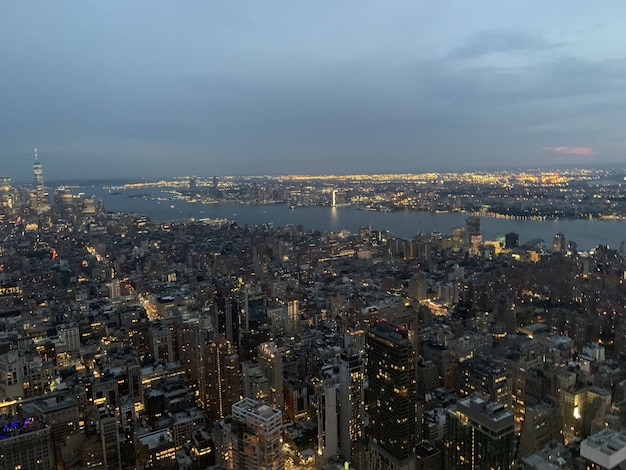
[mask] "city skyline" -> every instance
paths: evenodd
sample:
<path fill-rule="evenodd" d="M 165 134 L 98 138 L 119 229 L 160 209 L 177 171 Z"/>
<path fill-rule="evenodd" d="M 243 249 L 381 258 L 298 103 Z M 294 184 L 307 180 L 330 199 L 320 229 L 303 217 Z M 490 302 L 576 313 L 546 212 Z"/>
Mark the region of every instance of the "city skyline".
<path fill-rule="evenodd" d="M 625 142 L 620 132 L 625 100 L 623 38 L 618 22 L 626 7 L 615 1 L 598 7 L 579 1 L 564 7 L 536 2 L 503 5 L 455 2 L 443 6 L 401 1 L 390 6 L 371 2 L 296 4 L 268 1 L 262 5 L 148 2 L 63 3 L 6 5 L 0 23 L 6 40 L 0 50 L 3 72 L 0 157 L 6 177 L 29 181 L 33 147 L 38 147 L 48 180 L 67 178 L 160 177 L 175 174 L 251 174 L 390 173 L 623 164 Z"/>

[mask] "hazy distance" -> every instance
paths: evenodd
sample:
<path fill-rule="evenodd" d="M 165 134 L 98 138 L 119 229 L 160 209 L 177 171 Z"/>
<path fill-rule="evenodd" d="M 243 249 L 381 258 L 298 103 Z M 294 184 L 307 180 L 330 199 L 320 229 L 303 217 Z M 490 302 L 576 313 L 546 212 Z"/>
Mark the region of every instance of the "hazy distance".
<path fill-rule="evenodd" d="M 197 175 L 375 173 L 604 165 L 624 163 L 626 108 L 626 37 L 623 32 L 626 2 L 593 2 L 393 1 L 244 2 L 117 0 L 103 2 L 58 0 L 54 2 L 6 2 L 0 15 L 0 160 L 3 175 L 18 181 L 32 179 L 33 148 L 37 146 L 47 179 Z"/>

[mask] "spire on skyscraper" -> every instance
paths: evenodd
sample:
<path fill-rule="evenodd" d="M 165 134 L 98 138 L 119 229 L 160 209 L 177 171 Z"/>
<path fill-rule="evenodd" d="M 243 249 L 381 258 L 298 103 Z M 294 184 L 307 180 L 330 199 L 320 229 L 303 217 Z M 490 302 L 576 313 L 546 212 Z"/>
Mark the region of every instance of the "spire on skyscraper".
<path fill-rule="evenodd" d="M 36 212 L 40 213 L 44 211 L 48 206 L 45 193 L 43 179 L 43 173 L 42 164 L 38 160 L 38 151 L 35 147 L 34 152 L 35 161 L 33 165 L 34 181 L 35 188 L 34 195 L 34 200 L 33 205 Z"/>

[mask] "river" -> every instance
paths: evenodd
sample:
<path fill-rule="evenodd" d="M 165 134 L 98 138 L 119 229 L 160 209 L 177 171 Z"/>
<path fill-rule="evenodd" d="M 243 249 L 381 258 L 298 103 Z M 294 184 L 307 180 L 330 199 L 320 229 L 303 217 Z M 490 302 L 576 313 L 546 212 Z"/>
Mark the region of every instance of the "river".
<path fill-rule="evenodd" d="M 304 207 L 292 209 L 285 204 L 255 205 L 233 204 L 205 204 L 180 200 L 155 200 L 156 197 L 170 197 L 169 193 L 157 189 L 129 190 L 114 195 L 96 185 L 76 189 L 103 201 L 106 211 L 144 214 L 154 221 L 185 220 L 191 218 L 225 218 L 235 221 L 240 225 L 270 223 L 275 226 L 300 225 L 310 229 L 335 232 L 346 229 L 354 233 L 362 226 L 370 225 L 377 230 L 388 230 L 400 237 L 411 238 L 418 233 L 440 232 L 446 235 L 451 233 L 453 228 L 464 226 L 468 214 L 456 213 L 405 212 L 376 212 L 359 210 L 353 207 Z M 568 240 L 576 241 L 579 250 L 589 250 L 599 245 L 606 245 L 617 250 L 626 239 L 626 221 L 572 220 L 541 221 L 537 220 L 512 220 L 499 218 L 481 217 L 481 229 L 484 240 L 495 240 L 509 232 L 518 233 L 521 244 L 533 239 L 544 239 L 547 248 L 551 247 L 553 237 L 561 231 Z M 148 193 L 149 197 L 127 197 Z"/>

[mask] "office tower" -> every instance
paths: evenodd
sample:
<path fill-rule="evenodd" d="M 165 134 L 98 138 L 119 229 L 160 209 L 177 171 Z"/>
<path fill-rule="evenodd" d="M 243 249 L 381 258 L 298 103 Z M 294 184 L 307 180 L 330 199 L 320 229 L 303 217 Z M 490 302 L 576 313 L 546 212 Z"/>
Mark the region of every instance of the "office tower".
<path fill-rule="evenodd" d="M 269 405 L 282 410 L 284 405 L 283 376 L 283 361 L 281 352 L 273 341 L 261 344 L 258 349 L 258 360 L 259 366 L 264 375 L 267 377 L 270 389 L 269 401 Z"/>
<path fill-rule="evenodd" d="M 27 470 L 50 469 L 55 468 L 55 463 L 52 433 L 52 428 L 46 425 L 35 417 L 7 419 L 0 423 L 0 452 L 1 458 L 0 469 L 16 469 Z"/>
<path fill-rule="evenodd" d="M 428 285 L 427 280 L 421 273 L 416 273 L 409 281 L 407 292 L 408 296 L 412 299 L 418 301 L 426 300 L 427 298 Z"/>
<path fill-rule="evenodd" d="M 567 250 L 567 242 L 565 236 L 562 232 L 560 232 L 555 235 L 553 239 L 552 250 L 555 253 L 565 253 Z"/>
<path fill-rule="evenodd" d="M 508 405 L 510 405 L 511 389 L 511 385 L 508 379 L 505 360 L 492 357 L 486 355 L 481 354 L 462 362 L 458 366 L 458 385 L 457 390 L 461 396 L 468 396 L 477 392 L 488 397 L 490 400 Z"/>
<path fill-rule="evenodd" d="M 228 458 L 225 463 L 230 470 L 281 470 L 285 467 L 282 452 L 281 428 L 282 424 L 282 412 L 251 399 L 246 398 L 232 405 L 232 419 L 227 430 Z"/>
<path fill-rule="evenodd" d="M 519 246 L 519 234 L 512 232 L 510 232 L 505 235 L 505 248 L 507 249 L 511 249 L 515 248 Z"/>
<path fill-rule="evenodd" d="M 160 359 L 171 363 L 175 358 L 175 353 L 173 343 L 172 331 L 169 325 L 165 325 L 157 321 L 149 328 L 149 337 L 151 345 L 151 350 L 153 358 L 157 360 Z"/>
<path fill-rule="evenodd" d="M 345 351 L 340 355 L 339 362 L 339 430 L 340 456 L 345 461 L 354 461 L 353 450 L 354 443 L 362 440 L 364 436 L 364 419 L 365 415 L 364 404 L 365 400 L 363 384 L 365 376 L 364 364 L 360 354 L 356 351 Z"/>
<path fill-rule="evenodd" d="M 368 357 L 367 374 L 369 384 L 368 397 L 370 422 L 369 429 L 370 446 L 369 451 L 369 464 L 372 469 L 381 468 L 381 461 L 392 462 L 392 466 L 397 469 L 410 468 L 414 462 L 413 449 L 416 443 L 417 425 L 417 413 L 416 352 L 408 329 L 403 326 L 398 326 L 384 320 L 379 320 L 368 330 L 366 344 Z"/>
<path fill-rule="evenodd" d="M 471 470 L 481 468 L 507 469 L 513 467 L 514 453 L 514 441 L 515 437 L 513 413 L 506 409 L 502 404 L 490 401 L 477 393 L 459 400 L 454 406 L 449 408 L 446 424 L 445 449 L 445 469 L 464 469 Z"/>
<path fill-rule="evenodd" d="M 270 324 L 270 329 L 271 335 L 275 338 L 277 338 L 285 335 L 286 331 L 287 323 L 287 313 L 288 311 L 287 306 L 281 303 L 276 304 L 267 307 L 266 314 Z"/>
<path fill-rule="evenodd" d="M 265 404 L 270 403 L 270 386 L 267 378 L 261 369 L 259 365 L 249 361 L 242 362 L 243 388 L 243 394 L 244 398 L 250 398 Z"/>
<path fill-rule="evenodd" d="M 330 458 L 334 458 L 337 455 L 339 438 L 338 433 L 338 415 L 339 413 L 337 395 L 338 397 L 338 376 L 330 374 L 316 383 L 315 405 L 317 417 L 318 431 L 318 442 L 317 446 L 319 463 L 323 463 Z"/>
<path fill-rule="evenodd" d="M 289 337 L 294 337 L 301 332 L 301 328 L 299 304 L 298 300 L 289 300 L 287 307 L 287 321 L 286 332 Z"/>
<path fill-rule="evenodd" d="M 43 175 L 43 171 L 41 163 L 38 160 L 38 156 L 37 149 L 34 150 L 35 161 L 33 165 L 34 180 L 34 184 L 35 188 L 34 193 L 33 207 L 38 214 L 40 214 L 48 208 L 48 202 L 46 201 L 46 197 L 44 188 Z"/>
<path fill-rule="evenodd" d="M 468 241 L 471 248 L 476 248 L 481 245 L 482 241 L 480 218 L 475 216 L 471 216 L 466 219 Z"/>
<path fill-rule="evenodd" d="M 102 448 L 104 468 L 108 470 L 121 469 L 121 456 L 118 432 L 118 421 L 114 408 L 104 407 L 98 408 L 99 416 L 99 430 Z"/>
<path fill-rule="evenodd" d="M 240 392 L 240 381 L 239 358 L 232 344 L 222 335 L 218 335 L 209 343 L 205 356 L 206 363 L 203 369 L 203 384 L 201 388 L 204 392 L 202 399 L 207 423 L 210 427 L 215 421 L 225 418 L 230 411 L 232 405 L 239 400 Z"/>
<path fill-rule="evenodd" d="M 237 305 L 230 293 L 229 293 L 225 295 L 220 295 L 215 298 L 215 313 L 216 317 L 215 322 L 220 333 L 224 334 L 227 340 L 233 344 L 237 344 L 239 333 L 237 313 Z"/>
<path fill-rule="evenodd" d="M 215 329 L 211 316 L 203 314 L 199 319 L 192 320 L 184 322 L 177 331 L 178 356 L 189 377 L 191 382 L 195 384 L 204 385 L 204 383 L 201 379 L 206 363 L 205 353 L 208 345 L 215 334 Z M 204 396 L 204 391 L 200 390 L 201 396 Z"/>

